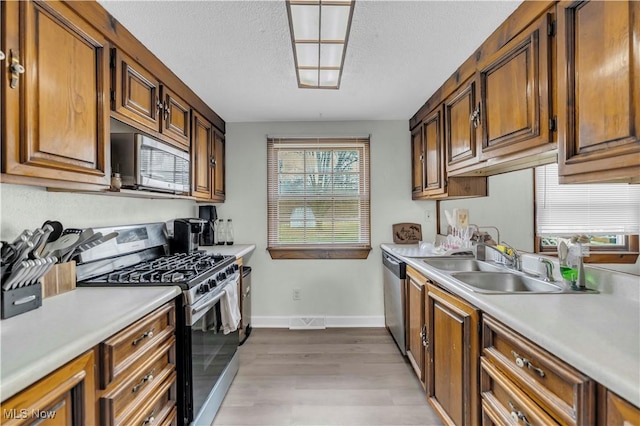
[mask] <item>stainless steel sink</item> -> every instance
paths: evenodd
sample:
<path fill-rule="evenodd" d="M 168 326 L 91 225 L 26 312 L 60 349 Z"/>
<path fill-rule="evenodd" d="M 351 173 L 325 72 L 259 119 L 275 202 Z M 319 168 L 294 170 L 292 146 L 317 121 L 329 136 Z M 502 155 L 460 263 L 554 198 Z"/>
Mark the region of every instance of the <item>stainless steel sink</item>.
<path fill-rule="evenodd" d="M 564 291 L 563 287 L 555 283 L 548 282 L 522 275 L 509 272 L 457 272 L 450 275 L 454 278 L 467 285 L 470 290 L 483 293 L 524 293 L 528 294 L 539 293 L 560 293 Z"/>
<path fill-rule="evenodd" d="M 471 258 L 462 259 L 458 258 L 448 258 L 446 259 L 422 259 L 426 264 L 440 270 L 449 271 L 505 271 L 504 267 L 494 265 Z"/>

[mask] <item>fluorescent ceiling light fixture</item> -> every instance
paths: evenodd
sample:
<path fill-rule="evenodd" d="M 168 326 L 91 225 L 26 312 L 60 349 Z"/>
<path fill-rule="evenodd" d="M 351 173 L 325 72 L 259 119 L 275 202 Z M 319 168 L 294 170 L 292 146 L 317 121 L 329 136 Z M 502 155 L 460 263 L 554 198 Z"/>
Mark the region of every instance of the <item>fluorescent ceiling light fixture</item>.
<path fill-rule="evenodd" d="M 355 2 L 355 0 L 286 0 L 298 85 L 301 88 L 339 89 Z"/>

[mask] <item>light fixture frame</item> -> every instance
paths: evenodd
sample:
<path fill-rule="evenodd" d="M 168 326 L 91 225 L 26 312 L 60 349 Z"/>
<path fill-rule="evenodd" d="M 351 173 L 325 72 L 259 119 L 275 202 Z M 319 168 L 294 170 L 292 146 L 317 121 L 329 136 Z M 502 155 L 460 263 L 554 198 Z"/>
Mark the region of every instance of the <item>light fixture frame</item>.
<path fill-rule="evenodd" d="M 338 90 L 340 87 L 352 21 L 356 0 L 286 0 L 286 4 L 295 68 L 298 87 L 308 89 L 327 89 Z M 322 20 L 322 6 L 332 6 L 349 7 L 349 13 L 344 40 L 321 40 Z M 318 14 L 318 36 L 317 40 L 296 40 L 294 30 L 291 6 L 315 6 L 317 5 L 319 9 Z M 296 47 L 296 43 L 318 44 L 318 67 L 310 66 L 299 66 L 298 61 L 298 55 Z M 343 44 L 340 66 L 322 66 L 320 59 L 322 52 L 321 48 L 323 44 Z M 327 71 L 339 71 L 337 85 L 324 86 L 320 85 L 320 72 L 324 70 Z M 318 74 L 318 85 L 302 84 L 300 77 L 300 70 L 317 70 Z"/>

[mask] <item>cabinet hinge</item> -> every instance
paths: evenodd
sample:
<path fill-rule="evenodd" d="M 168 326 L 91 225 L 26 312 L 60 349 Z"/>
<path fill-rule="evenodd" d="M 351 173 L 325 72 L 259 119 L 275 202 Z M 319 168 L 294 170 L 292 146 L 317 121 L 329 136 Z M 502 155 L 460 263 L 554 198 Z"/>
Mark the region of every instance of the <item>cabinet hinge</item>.
<path fill-rule="evenodd" d="M 109 61 L 111 70 L 116 68 L 116 50 L 115 48 L 111 48 L 110 51 L 110 61 Z"/>
<path fill-rule="evenodd" d="M 556 28 L 556 21 L 552 20 L 548 23 L 548 25 L 547 32 L 548 36 L 555 36 Z"/>
<path fill-rule="evenodd" d="M 116 95 L 115 90 L 110 90 L 110 101 L 115 102 L 116 100 Z"/>
<path fill-rule="evenodd" d="M 549 130 L 553 132 L 556 131 L 557 127 L 557 117 L 555 116 L 549 119 Z"/>

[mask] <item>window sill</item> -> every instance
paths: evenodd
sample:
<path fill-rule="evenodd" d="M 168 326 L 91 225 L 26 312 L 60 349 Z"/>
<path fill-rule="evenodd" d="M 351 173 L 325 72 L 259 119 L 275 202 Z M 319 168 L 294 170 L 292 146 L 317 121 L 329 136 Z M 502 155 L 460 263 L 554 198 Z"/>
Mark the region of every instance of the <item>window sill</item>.
<path fill-rule="evenodd" d="M 583 263 L 602 264 L 635 264 L 640 254 L 640 239 L 638 235 L 632 235 L 628 237 L 627 244 L 616 249 L 598 251 L 591 249 L 589 256 L 583 258 Z M 557 257 L 559 255 L 554 247 L 541 247 L 541 242 L 540 237 L 536 237 L 535 246 L 535 252 L 541 254 Z"/>
<path fill-rule="evenodd" d="M 296 246 L 283 246 L 281 247 L 272 247 L 266 248 L 270 253 L 272 259 L 278 260 L 281 259 L 366 259 L 371 251 L 371 247 L 347 247 L 319 246 L 306 246 L 302 247 Z"/>

